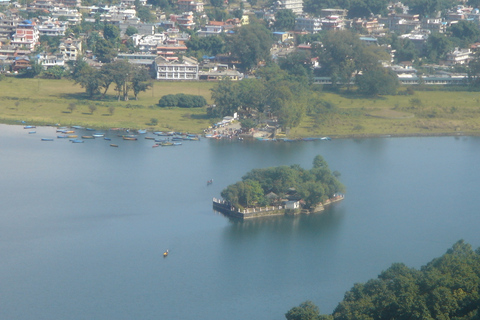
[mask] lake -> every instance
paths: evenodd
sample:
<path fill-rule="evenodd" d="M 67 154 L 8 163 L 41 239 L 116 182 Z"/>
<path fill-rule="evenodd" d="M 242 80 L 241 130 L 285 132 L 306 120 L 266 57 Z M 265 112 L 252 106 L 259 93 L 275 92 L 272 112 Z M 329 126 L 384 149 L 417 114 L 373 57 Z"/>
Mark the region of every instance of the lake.
<path fill-rule="evenodd" d="M 446 252 L 456 241 L 463 239 L 475 248 L 480 246 L 478 182 L 480 178 L 480 137 L 443 137 L 352 139 L 292 143 L 276 142 L 185 141 L 182 146 L 152 148 L 152 140 L 123 141 L 112 132 L 107 132 L 113 141 L 97 139 L 74 145 L 66 139 L 39 140 L 57 136 L 53 127 L 38 127 L 35 134 L 30 134 L 21 126 L 0 125 L 0 297 L 0 319 L 239 319 L 281 320 L 289 309 L 307 300 L 313 301 L 323 313 L 331 313 L 354 283 L 368 281 L 397 261 L 416 269 Z M 338 170 L 347 189 L 345 200 L 321 214 L 306 216 L 266 218 L 249 221 L 233 221 L 212 210 L 212 197 L 219 197 L 221 189 L 237 181 L 252 168 L 297 164 L 309 170 L 317 153 L 324 157 L 332 170 Z M 165 259 L 162 255 L 167 248 L 170 253 Z M 118 148 L 109 147 L 110 142 L 118 144 Z"/>

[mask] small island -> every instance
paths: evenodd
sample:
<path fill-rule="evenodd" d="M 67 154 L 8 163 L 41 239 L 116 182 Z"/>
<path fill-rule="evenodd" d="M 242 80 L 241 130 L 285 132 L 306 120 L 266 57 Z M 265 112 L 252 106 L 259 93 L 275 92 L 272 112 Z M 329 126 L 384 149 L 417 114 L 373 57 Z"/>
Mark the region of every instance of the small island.
<path fill-rule="evenodd" d="M 303 213 L 308 214 L 323 211 L 325 206 L 344 199 L 345 186 L 337 179 L 340 175 L 337 171 L 331 172 L 326 162 L 322 156 L 318 155 L 314 158 L 312 169 L 308 170 L 302 168 L 298 165 L 272 167 L 261 169 L 254 169 L 243 176 L 242 180 L 225 188 L 220 194 L 223 199 L 213 199 L 213 209 L 230 217 L 244 219 L 277 215 L 293 215 Z"/>

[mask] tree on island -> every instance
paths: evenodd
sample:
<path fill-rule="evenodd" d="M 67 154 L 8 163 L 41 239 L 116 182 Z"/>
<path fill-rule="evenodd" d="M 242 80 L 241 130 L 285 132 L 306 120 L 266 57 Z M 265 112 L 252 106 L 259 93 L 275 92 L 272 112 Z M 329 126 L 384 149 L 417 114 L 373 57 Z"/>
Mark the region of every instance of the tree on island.
<path fill-rule="evenodd" d="M 480 295 L 479 291 L 480 283 L 480 247 L 475 252 L 470 245 L 461 240 L 456 243 L 442 256 L 433 260 L 419 270 L 409 268 L 401 263 L 395 263 L 388 269 L 380 274 L 377 279 L 372 279 L 364 283 L 356 283 L 351 290 L 346 293 L 344 299 L 338 305 L 332 315 L 319 315 L 315 312 L 319 308 L 307 301 L 299 307 L 295 307 L 286 313 L 287 320 L 300 319 L 316 319 L 347 320 L 370 319 L 466 319 L 480 319 Z M 307 304 L 309 308 L 301 306 Z"/>
<path fill-rule="evenodd" d="M 287 197 L 303 200 L 305 209 L 313 209 L 320 203 L 332 197 L 337 193 L 344 192 L 344 187 L 332 173 L 323 157 L 319 155 L 313 160 L 313 168 L 310 170 L 305 170 L 298 165 L 273 167 L 262 169 L 254 169 L 243 176 L 241 181 L 229 186 L 221 192 L 221 196 L 233 206 L 237 208 L 241 208 L 267 205 L 272 204 L 272 200 L 265 195 L 272 193 L 276 194 L 280 200 Z"/>

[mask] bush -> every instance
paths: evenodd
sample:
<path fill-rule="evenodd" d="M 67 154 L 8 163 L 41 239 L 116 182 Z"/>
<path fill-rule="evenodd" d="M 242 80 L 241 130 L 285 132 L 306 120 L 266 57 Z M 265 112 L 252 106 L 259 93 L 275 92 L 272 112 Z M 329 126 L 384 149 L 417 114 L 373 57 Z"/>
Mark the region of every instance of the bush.
<path fill-rule="evenodd" d="M 189 95 L 181 93 L 175 95 L 171 94 L 163 96 L 159 101 L 159 107 L 170 107 L 191 108 L 199 108 L 205 106 L 207 103 L 203 96 L 195 95 Z"/>

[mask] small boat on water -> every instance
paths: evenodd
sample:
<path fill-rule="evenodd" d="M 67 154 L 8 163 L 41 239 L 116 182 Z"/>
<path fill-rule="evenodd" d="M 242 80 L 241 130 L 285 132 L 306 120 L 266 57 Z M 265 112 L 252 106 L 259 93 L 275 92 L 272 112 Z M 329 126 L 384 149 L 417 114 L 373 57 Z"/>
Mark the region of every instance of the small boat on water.
<path fill-rule="evenodd" d="M 134 141 L 138 139 L 137 138 L 132 136 L 123 136 L 123 140 L 130 140 Z"/>
<path fill-rule="evenodd" d="M 31 134 L 35 134 L 37 132 L 35 131 L 30 131 L 27 133 Z"/>
<path fill-rule="evenodd" d="M 183 144 L 180 142 L 173 142 L 174 147 L 175 146 L 179 146 Z"/>
<path fill-rule="evenodd" d="M 167 257 L 169 253 L 169 252 L 168 248 L 163 254 L 164 257 Z"/>
<path fill-rule="evenodd" d="M 41 138 L 41 141 L 54 141 L 54 139 L 52 138 Z"/>
<path fill-rule="evenodd" d="M 98 137 L 104 137 L 105 135 L 105 133 L 94 133 L 93 136 L 97 138 Z"/>
<path fill-rule="evenodd" d="M 68 135 L 67 138 L 76 138 L 79 136 L 77 135 Z"/>
<path fill-rule="evenodd" d="M 155 138 L 153 137 L 146 136 L 145 139 L 150 140 L 155 140 Z"/>
<path fill-rule="evenodd" d="M 57 135 L 58 140 L 59 139 L 66 138 L 70 137 L 67 135 Z"/>
<path fill-rule="evenodd" d="M 71 139 L 69 140 L 73 143 L 84 143 L 84 140 L 78 139 Z"/>
<path fill-rule="evenodd" d="M 77 129 L 82 129 L 85 127 L 74 125 L 76 126 L 72 126 L 72 128 Z"/>
<path fill-rule="evenodd" d="M 93 139 L 96 137 L 92 136 L 85 135 L 81 137 L 84 139 Z"/>
<path fill-rule="evenodd" d="M 213 183 L 213 179 L 211 179 L 207 181 L 207 185 L 209 185 Z"/>
<path fill-rule="evenodd" d="M 118 147 L 118 145 L 116 144 L 110 144 L 111 147 Z"/>
<path fill-rule="evenodd" d="M 147 132 L 147 130 L 145 129 L 141 129 L 136 131 L 140 134 L 146 134 Z"/>
<path fill-rule="evenodd" d="M 160 145 L 163 146 L 173 146 L 173 143 L 172 142 L 164 141 L 165 142 L 161 142 Z"/>
<path fill-rule="evenodd" d="M 91 128 L 86 128 L 87 131 L 95 131 L 95 129 Z"/>
<path fill-rule="evenodd" d="M 29 129 L 36 128 L 36 126 L 32 125 L 28 125 L 23 127 L 25 128 L 23 129 Z"/>
<path fill-rule="evenodd" d="M 154 148 L 158 147 L 161 145 L 159 144 L 155 144 L 151 147 Z"/>
<path fill-rule="evenodd" d="M 104 137 L 104 140 L 110 141 L 111 139 L 112 138 L 106 137 Z"/>

